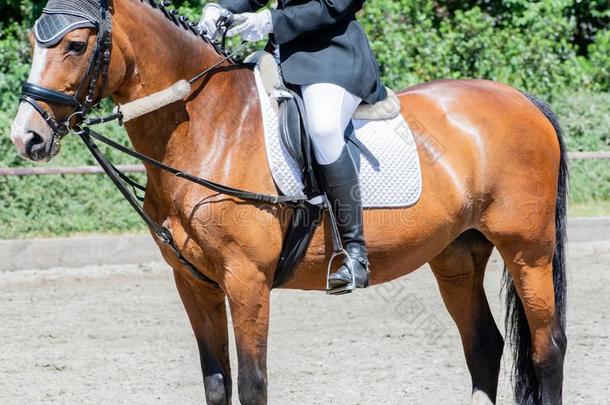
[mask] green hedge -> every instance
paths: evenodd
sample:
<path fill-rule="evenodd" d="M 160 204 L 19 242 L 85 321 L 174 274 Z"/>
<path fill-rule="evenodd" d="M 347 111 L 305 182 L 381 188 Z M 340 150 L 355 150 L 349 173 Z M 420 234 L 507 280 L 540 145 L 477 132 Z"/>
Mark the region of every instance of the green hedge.
<path fill-rule="evenodd" d="M 554 106 L 565 131 L 568 149 L 572 151 L 587 151 L 610 150 L 610 93 L 595 93 L 582 93 L 567 94 L 555 101 Z M 610 201 L 610 160 L 598 160 L 596 161 L 573 161 L 570 166 L 571 174 L 571 186 L 570 195 L 572 203 L 586 203 L 592 201 Z"/>
<path fill-rule="evenodd" d="M 607 27 L 609 13 L 606 1 L 548 0 L 537 1 L 509 0 L 432 1 L 428 0 L 368 0 L 360 19 L 369 35 L 382 69 L 385 82 L 397 89 L 431 79 L 481 77 L 505 82 L 550 100 L 564 125 L 570 150 L 610 150 L 608 112 L 610 108 L 610 32 Z M 145 229 L 105 176 L 71 176 L 0 178 L 0 238 L 9 238 L 89 232 L 119 232 Z M 23 166 L 32 165 L 18 157 L 8 137 L 9 127 L 16 108 L 19 85 L 28 73 L 30 53 L 26 37 L 29 28 L 45 2 L 0 0 L 0 166 Z M 607 161 L 573 162 L 571 200 L 576 203 L 610 200 L 610 170 Z M 58 166 L 95 164 L 77 139 L 70 137 L 64 141 L 63 151 L 53 164 Z M 173 1 L 192 18 L 197 18 L 201 9 L 198 1 Z M 110 125 L 108 131 L 116 138 L 128 143 L 120 129 Z M 125 157 L 110 153 L 116 163 L 134 163 Z"/>
<path fill-rule="evenodd" d="M 435 2 L 415 2 L 428 4 L 429 9 L 411 6 L 412 0 L 380 0 L 374 3 L 377 7 L 368 6 L 362 20 L 370 34 L 374 50 L 383 68 L 384 76 L 397 87 L 440 78 L 485 78 L 507 83 L 550 99 L 556 94 L 575 89 L 608 91 L 608 83 L 598 79 L 605 76 L 602 71 L 610 62 L 607 45 L 602 42 L 594 44 L 595 60 L 578 55 L 578 47 L 570 40 L 575 31 L 575 21 L 563 16 L 564 8 L 561 1 L 529 2 L 520 12 L 506 16 L 507 21 L 499 25 L 496 18 L 476 6 L 467 10 L 458 10 L 452 15 L 437 22 L 429 16 Z M 411 13 L 401 13 L 408 8 Z"/>

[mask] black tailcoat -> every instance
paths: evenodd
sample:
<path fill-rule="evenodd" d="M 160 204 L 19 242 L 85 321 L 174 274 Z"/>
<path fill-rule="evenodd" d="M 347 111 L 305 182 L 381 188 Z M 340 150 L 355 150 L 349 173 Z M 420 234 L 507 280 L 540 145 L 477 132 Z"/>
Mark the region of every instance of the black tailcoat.
<path fill-rule="evenodd" d="M 297 85 L 320 83 L 332 83 L 340 86 L 371 104 L 386 98 L 385 88 L 380 84 L 380 74 L 378 65 L 373 55 L 363 29 L 356 19 L 355 13 L 362 8 L 364 0 L 279 0 L 277 9 L 271 11 L 275 42 L 280 45 L 280 58 L 284 79 L 289 83 Z M 218 4 L 234 13 L 253 12 L 264 6 L 268 0 L 220 0 Z"/>

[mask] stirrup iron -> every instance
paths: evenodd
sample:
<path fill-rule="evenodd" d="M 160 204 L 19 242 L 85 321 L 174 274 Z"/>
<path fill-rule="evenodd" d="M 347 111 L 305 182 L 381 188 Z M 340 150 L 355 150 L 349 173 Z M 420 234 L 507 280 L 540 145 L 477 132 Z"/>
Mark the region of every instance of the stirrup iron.
<path fill-rule="evenodd" d="M 329 261 L 327 270 L 327 274 L 326 293 L 329 295 L 341 295 L 350 293 L 356 288 L 355 269 L 354 271 L 353 259 L 342 246 L 341 250 L 333 253 Z M 351 283 L 338 287 L 330 287 L 330 277 L 332 269 L 332 265 L 335 259 L 335 258 L 343 256 L 348 258 L 349 267 L 352 278 Z"/>

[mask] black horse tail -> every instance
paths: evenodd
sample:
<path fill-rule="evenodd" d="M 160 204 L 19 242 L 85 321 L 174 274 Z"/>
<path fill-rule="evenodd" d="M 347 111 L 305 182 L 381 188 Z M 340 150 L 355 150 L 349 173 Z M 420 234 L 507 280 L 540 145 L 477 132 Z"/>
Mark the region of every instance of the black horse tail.
<path fill-rule="evenodd" d="M 523 306 L 517 294 L 514 284 L 505 267 L 503 281 L 503 288 L 506 292 L 505 334 L 512 347 L 512 353 L 514 361 L 514 368 L 512 376 L 515 392 L 515 399 L 517 404 L 535 405 L 541 402 L 540 386 L 533 367 L 531 345 L 531 337 Z M 548 104 L 528 93 L 523 93 L 546 117 L 552 124 L 557 135 L 560 148 L 560 161 L 556 202 L 555 221 L 555 230 L 556 242 L 553 260 L 553 277 L 556 312 L 557 319 L 565 331 L 566 305 L 566 272 L 565 259 L 567 203 L 568 185 L 569 180 L 567 152 L 563 138 L 563 133 L 557 117 L 553 112 Z"/>

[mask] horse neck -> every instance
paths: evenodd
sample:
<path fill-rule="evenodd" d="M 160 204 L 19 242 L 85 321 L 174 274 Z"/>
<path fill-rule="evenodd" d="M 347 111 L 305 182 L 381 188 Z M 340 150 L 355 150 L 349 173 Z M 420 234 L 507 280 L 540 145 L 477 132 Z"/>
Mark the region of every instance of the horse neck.
<path fill-rule="evenodd" d="M 204 154 L 213 150 L 216 155 L 225 155 L 230 152 L 224 150 L 230 145 L 234 150 L 238 150 L 240 130 L 230 133 L 231 139 L 227 139 L 227 132 L 215 131 L 216 118 L 230 109 L 243 118 L 248 103 L 244 99 L 228 96 L 253 91 L 253 83 L 251 75 L 243 69 L 236 69 L 228 61 L 213 73 L 193 85 L 193 94 L 187 104 L 177 103 L 126 124 L 127 132 L 135 149 L 155 159 L 169 163 L 183 164 L 181 168 L 186 170 L 184 159 L 178 159 L 189 152 L 201 151 L 199 159 L 209 161 Z M 167 19 L 159 9 L 155 9 L 145 2 L 134 0 L 114 0 L 114 24 L 115 40 L 126 61 L 126 73 L 123 82 L 112 94 L 114 100 L 119 103 L 126 103 L 169 87 L 178 80 L 189 79 L 222 58 L 210 44 Z M 205 129 L 205 133 L 189 134 L 192 128 Z M 200 100 L 203 96 L 207 101 L 204 109 Z"/>

